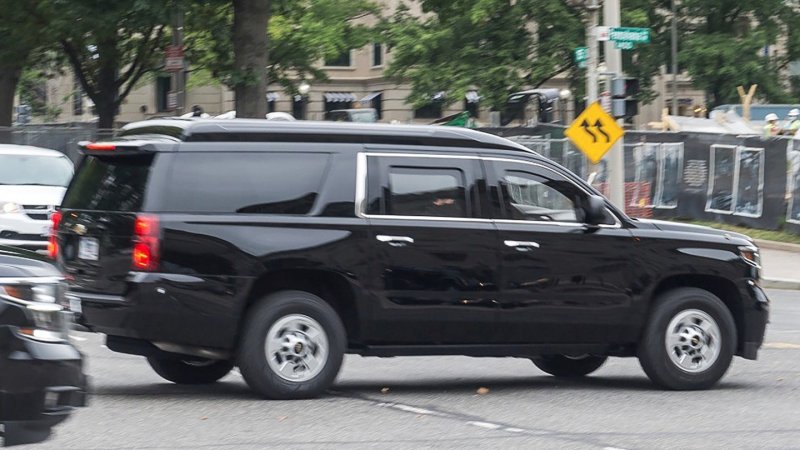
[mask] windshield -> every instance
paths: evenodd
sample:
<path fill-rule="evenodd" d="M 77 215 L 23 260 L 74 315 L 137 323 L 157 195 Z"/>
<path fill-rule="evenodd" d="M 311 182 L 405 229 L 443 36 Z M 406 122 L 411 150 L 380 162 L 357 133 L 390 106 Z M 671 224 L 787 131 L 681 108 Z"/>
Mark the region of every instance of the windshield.
<path fill-rule="evenodd" d="M 354 111 L 350 113 L 353 122 L 367 123 L 371 123 L 376 122 L 376 116 L 373 110 L 365 110 L 363 111 Z"/>
<path fill-rule="evenodd" d="M 66 157 L 19 155 L 0 155 L 0 185 L 37 185 L 66 187 L 73 174 L 73 163 Z"/>

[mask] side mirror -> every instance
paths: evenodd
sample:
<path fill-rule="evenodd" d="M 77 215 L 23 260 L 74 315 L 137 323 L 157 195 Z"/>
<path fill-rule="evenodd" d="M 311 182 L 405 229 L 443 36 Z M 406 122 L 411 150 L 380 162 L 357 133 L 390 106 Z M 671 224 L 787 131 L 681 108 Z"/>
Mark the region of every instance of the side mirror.
<path fill-rule="evenodd" d="M 586 203 L 584 207 L 585 216 L 584 220 L 587 225 L 601 225 L 605 220 L 606 216 L 605 199 L 598 195 L 590 195 L 587 199 Z"/>

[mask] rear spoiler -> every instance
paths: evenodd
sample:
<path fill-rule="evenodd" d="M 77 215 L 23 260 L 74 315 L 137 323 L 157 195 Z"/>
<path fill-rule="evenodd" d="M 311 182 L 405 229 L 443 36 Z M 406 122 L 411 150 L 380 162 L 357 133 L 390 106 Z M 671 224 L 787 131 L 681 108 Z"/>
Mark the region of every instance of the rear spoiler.
<path fill-rule="evenodd" d="M 98 142 L 82 141 L 78 143 L 81 153 L 89 155 L 104 156 L 121 156 L 140 155 L 146 153 L 151 153 L 157 150 L 155 145 L 151 142 L 135 141 Z"/>

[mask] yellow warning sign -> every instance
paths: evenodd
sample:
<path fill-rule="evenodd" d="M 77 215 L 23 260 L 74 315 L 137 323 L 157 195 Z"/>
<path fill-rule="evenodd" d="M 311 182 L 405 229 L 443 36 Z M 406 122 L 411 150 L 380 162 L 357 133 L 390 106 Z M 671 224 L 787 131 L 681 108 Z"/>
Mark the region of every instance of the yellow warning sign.
<path fill-rule="evenodd" d="M 598 163 L 619 138 L 624 135 L 624 131 L 608 113 L 596 101 L 583 111 L 564 133 L 589 159 L 594 164 Z"/>

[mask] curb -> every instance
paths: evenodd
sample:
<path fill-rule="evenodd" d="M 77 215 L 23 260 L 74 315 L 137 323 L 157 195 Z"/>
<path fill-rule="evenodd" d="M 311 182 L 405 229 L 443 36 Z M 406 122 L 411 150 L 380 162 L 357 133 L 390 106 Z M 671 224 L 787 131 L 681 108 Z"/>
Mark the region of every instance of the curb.
<path fill-rule="evenodd" d="M 800 290 L 800 281 L 796 280 L 778 279 L 774 279 L 764 278 L 759 283 L 762 288 L 769 289 L 796 290 Z"/>
<path fill-rule="evenodd" d="M 759 248 L 786 251 L 800 253 L 800 244 L 785 243 L 781 242 L 765 240 L 755 239 L 754 242 Z"/>

